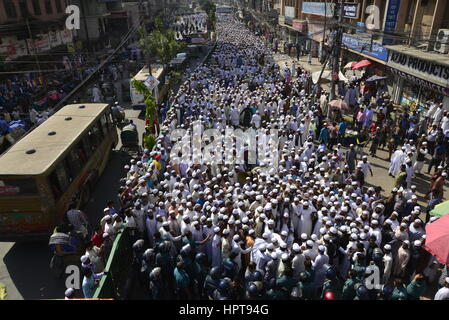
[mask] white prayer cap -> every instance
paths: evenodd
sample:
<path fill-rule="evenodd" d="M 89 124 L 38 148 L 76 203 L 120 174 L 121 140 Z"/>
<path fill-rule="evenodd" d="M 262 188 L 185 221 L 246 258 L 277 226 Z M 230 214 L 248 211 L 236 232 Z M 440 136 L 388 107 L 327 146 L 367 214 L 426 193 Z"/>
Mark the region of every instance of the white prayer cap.
<path fill-rule="evenodd" d="M 390 251 L 391 249 L 391 245 L 387 244 L 384 246 L 384 248 L 385 250 Z"/>
<path fill-rule="evenodd" d="M 237 234 L 233 236 L 233 240 L 236 241 L 240 240 L 240 236 Z"/>
<path fill-rule="evenodd" d="M 304 240 L 308 239 L 307 238 L 307 234 L 306 233 L 302 233 L 301 235 L 301 239 Z"/>
<path fill-rule="evenodd" d="M 259 249 L 261 252 L 266 251 L 267 247 L 267 245 L 265 244 L 261 244 L 259 248 Z"/>
<path fill-rule="evenodd" d="M 307 240 L 306 244 L 307 246 L 312 247 L 314 243 L 312 240 Z"/>
<path fill-rule="evenodd" d="M 324 252 L 326 249 L 326 247 L 322 245 L 321 244 L 318 248 L 318 249 L 320 252 Z"/>
<path fill-rule="evenodd" d="M 414 246 L 418 247 L 421 246 L 422 242 L 419 240 L 415 240 L 414 242 Z"/>
<path fill-rule="evenodd" d="M 218 233 L 220 230 L 220 226 L 219 228 L 218 226 L 214 228 L 214 233 Z"/>
<path fill-rule="evenodd" d="M 276 252 L 272 252 L 271 254 L 271 258 L 274 260 L 275 260 L 279 257 L 277 257 L 277 253 Z"/>
<path fill-rule="evenodd" d="M 72 297 L 75 292 L 76 291 L 72 288 L 68 288 L 65 292 L 65 297 L 69 298 Z"/>
<path fill-rule="evenodd" d="M 224 235 L 226 235 L 230 233 L 229 229 L 224 229 L 223 232 Z"/>
<path fill-rule="evenodd" d="M 269 233 L 263 233 L 262 236 L 263 239 L 267 239 L 271 237 L 270 236 Z"/>
<path fill-rule="evenodd" d="M 294 243 L 292 247 L 292 250 L 295 252 L 300 252 L 300 247 L 298 243 Z"/>
<path fill-rule="evenodd" d="M 267 223 L 269 225 L 274 225 L 275 224 L 274 220 L 270 219 Z"/>

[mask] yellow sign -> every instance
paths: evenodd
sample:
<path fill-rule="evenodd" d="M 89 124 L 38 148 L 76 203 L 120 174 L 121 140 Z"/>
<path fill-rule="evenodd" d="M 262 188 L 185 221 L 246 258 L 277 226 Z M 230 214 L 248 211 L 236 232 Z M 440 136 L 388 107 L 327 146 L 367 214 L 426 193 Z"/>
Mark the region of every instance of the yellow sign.
<path fill-rule="evenodd" d="M 67 44 L 67 49 L 69 53 L 75 53 L 75 47 L 73 42 Z"/>

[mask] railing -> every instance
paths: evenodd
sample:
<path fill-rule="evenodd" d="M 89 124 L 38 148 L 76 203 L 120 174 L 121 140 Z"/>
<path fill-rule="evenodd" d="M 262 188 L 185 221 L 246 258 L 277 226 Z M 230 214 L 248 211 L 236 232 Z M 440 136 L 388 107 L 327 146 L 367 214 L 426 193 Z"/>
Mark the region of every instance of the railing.
<path fill-rule="evenodd" d="M 122 232 L 118 234 L 114 242 L 105 270 L 106 274 L 101 279 L 93 297 L 94 298 L 105 299 L 109 298 L 118 299 L 122 299 L 124 296 L 125 285 L 128 279 L 129 271 L 132 265 L 132 245 L 128 229 L 125 228 Z"/>

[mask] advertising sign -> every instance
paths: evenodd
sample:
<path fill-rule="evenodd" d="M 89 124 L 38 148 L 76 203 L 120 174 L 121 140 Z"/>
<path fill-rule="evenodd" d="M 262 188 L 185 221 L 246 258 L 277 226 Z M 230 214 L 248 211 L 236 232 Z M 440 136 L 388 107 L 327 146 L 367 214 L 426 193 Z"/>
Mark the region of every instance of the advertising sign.
<path fill-rule="evenodd" d="M 303 2 L 302 7 L 302 12 L 308 14 L 312 14 L 330 17 L 332 17 L 334 12 L 334 8 L 335 4 L 331 3 L 319 2 Z"/>
<path fill-rule="evenodd" d="M 386 12 L 384 31 L 386 33 L 393 33 L 395 32 L 398 16 L 400 4 L 400 0 L 389 0 L 388 5 Z M 390 45 L 394 43 L 394 39 L 389 37 L 384 37 L 383 42 L 384 45 Z"/>
<path fill-rule="evenodd" d="M 388 50 L 379 43 L 374 41 L 373 40 L 371 49 L 371 40 L 367 38 L 368 39 L 363 39 L 350 34 L 343 34 L 342 42 L 344 46 L 348 48 L 359 52 L 386 62 L 388 59 Z"/>
<path fill-rule="evenodd" d="M 343 6 L 343 17 L 345 18 L 358 19 L 359 17 L 359 4 L 357 3 L 344 3 Z"/>

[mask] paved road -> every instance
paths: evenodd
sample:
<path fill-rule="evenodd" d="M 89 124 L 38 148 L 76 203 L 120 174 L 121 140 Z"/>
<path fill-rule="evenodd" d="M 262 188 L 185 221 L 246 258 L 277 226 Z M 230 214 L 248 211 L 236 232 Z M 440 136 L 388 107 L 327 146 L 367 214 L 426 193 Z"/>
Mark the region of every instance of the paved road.
<path fill-rule="evenodd" d="M 49 267 L 51 255 L 46 242 L 39 243 L 0 243 L 0 281 L 6 285 L 8 294 L 7 300 L 28 299 L 49 299 L 62 298 L 65 290 L 64 280 L 56 280 L 51 273 Z M 122 154 L 117 150 L 112 153 L 108 164 L 103 175 L 99 180 L 92 198 L 85 210 L 88 213 L 90 222 L 94 225 L 99 222 L 107 200 L 115 198 L 119 185 L 119 181 L 122 177 L 123 167 L 127 161 L 126 155 Z M 139 135 L 140 136 L 144 127 L 143 121 L 138 118 L 139 111 L 131 110 L 126 110 L 126 116 L 137 124 Z M 119 143 L 117 149 L 121 148 Z"/>

